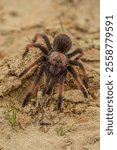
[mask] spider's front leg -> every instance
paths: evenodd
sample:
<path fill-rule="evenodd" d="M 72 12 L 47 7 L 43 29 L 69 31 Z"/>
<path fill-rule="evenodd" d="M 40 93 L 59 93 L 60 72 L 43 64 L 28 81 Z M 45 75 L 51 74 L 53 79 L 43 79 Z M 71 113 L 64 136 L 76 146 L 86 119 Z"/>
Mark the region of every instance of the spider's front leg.
<path fill-rule="evenodd" d="M 43 64 L 39 69 L 36 75 L 34 82 L 33 82 L 31 87 L 30 87 L 29 91 L 26 95 L 23 101 L 22 107 L 23 105 L 23 107 L 28 104 L 28 103 L 30 99 L 30 98 L 35 90 L 37 86 L 37 85 L 39 82 L 42 76 L 44 68 Z"/>
<path fill-rule="evenodd" d="M 33 38 L 31 43 L 26 46 L 25 51 L 23 54 L 23 58 L 28 52 L 30 50 L 28 49 L 32 47 L 39 48 L 44 54 L 48 54 L 48 52 L 52 50 L 52 48 L 49 40 L 47 36 L 44 34 L 38 32 L 38 33 L 35 34 L 34 38 Z M 46 44 L 47 48 L 40 44 L 36 44 L 35 42 L 37 41 L 38 37 L 41 37 L 43 39 Z"/>
<path fill-rule="evenodd" d="M 44 41 L 45 42 L 47 47 L 50 52 L 52 49 L 50 42 L 47 36 L 44 34 L 37 32 L 32 40 L 32 43 L 34 43 L 38 40 L 37 39 L 41 37 Z"/>
<path fill-rule="evenodd" d="M 32 47 L 39 48 L 46 56 L 48 53 L 48 51 L 46 47 L 45 47 L 41 44 L 32 43 L 27 45 L 23 54 L 23 57 L 25 57 L 29 51 L 30 48 Z"/>
<path fill-rule="evenodd" d="M 88 98 L 88 94 L 87 90 L 83 84 L 80 78 L 81 77 L 78 77 L 75 71 L 72 66 L 68 66 L 67 68 L 68 70 L 76 81 L 77 85 L 81 88 L 80 89 L 83 93 L 86 98 Z"/>
<path fill-rule="evenodd" d="M 84 53 L 82 49 L 80 48 L 77 49 L 72 52 L 68 54 L 67 53 L 68 58 L 70 58 L 76 55 L 76 54 L 80 54 L 75 58 L 75 60 L 79 60 L 83 55 Z"/>

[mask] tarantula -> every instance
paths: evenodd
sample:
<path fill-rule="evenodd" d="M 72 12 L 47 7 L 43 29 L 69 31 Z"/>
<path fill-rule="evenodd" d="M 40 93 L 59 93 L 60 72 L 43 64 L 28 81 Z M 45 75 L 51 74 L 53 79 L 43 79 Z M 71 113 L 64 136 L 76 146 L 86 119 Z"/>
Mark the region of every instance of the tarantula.
<path fill-rule="evenodd" d="M 28 53 L 29 49 L 29 48 L 34 47 L 38 48 L 43 52 L 43 56 L 39 57 L 37 60 L 32 63 L 18 75 L 21 77 L 27 73 L 33 66 L 37 65 L 37 73 L 32 85 L 26 95 L 23 101 L 22 107 L 23 105 L 23 107 L 29 103 L 30 99 L 30 98 L 36 89 L 43 74 L 43 72 L 46 76 L 46 81 L 45 86 L 42 92 L 43 97 L 46 94 L 50 95 L 55 84 L 58 84 L 58 94 L 57 109 L 60 110 L 61 110 L 62 100 L 62 95 L 64 88 L 64 83 L 67 73 L 69 72 L 73 77 L 76 81 L 77 87 L 78 85 L 80 89 L 83 93 L 86 98 L 88 97 L 88 93 L 87 91 L 88 83 L 87 85 L 88 78 L 85 70 L 84 67 L 81 62 L 78 61 L 81 57 L 83 54 L 83 50 L 80 48 L 77 49 L 70 53 L 66 53 L 71 49 L 72 45 L 72 42 L 69 36 L 65 34 L 60 34 L 56 35 L 53 42 L 53 46 L 51 45 L 49 40 L 47 36 L 45 34 L 37 33 L 32 40 L 32 42 L 26 46 L 25 52 L 23 53 L 23 57 Z M 83 73 L 83 79 L 81 80 L 79 76 L 77 74 L 72 66 L 72 65 L 77 66 L 80 68 Z M 45 41 L 46 46 L 41 45 L 43 44 L 36 43 L 36 42 L 39 36 L 40 37 Z M 71 60 L 71 58 L 78 54 L 75 59 Z"/>

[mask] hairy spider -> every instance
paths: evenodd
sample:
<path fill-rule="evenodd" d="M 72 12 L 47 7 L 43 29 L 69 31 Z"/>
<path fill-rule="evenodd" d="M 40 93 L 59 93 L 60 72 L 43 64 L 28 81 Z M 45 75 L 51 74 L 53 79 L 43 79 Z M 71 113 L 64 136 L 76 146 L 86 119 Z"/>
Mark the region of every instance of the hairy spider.
<path fill-rule="evenodd" d="M 43 96 L 46 94 L 50 95 L 55 84 L 58 84 L 58 94 L 57 109 L 60 110 L 61 110 L 62 100 L 62 95 L 64 88 L 64 83 L 67 73 L 69 72 L 73 77 L 76 81 L 77 87 L 78 85 L 80 89 L 83 93 L 86 98 L 88 97 L 87 86 L 88 86 L 87 83 L 88 80 L 86 72 L 81 62 L 78 61 L 81 57 L 83 54 L 83 50 L 79 48 L 70 53 L 66 53 L 71 49 L 72 45 L 72 42 L 69 36 L 65 34 L 60 34 L 56 35 L 53 42 L 53 46 L 52 47 L 48 38 L 45 34 L 37 33 L 32 40 L 32 42 L 26 46 L 25 53 L 24 51 L 23 57 L 28 53 L 29 49 L 29 48 L 34 47 L 38 48 L 42 51 L 44 55 L 40 57 L 35 61 L 32 63 L 18 75 L 21 77 L 29 71 L 33 66 L 37 65 L 37 73 L 32 85 L 24 98 L 22 106 L 25 107 L 23 106 L 27 105 L 30 100 L 30 96 L 33 94 L 36 89 L 43 74 L 43 72 L 46 76 L 46 84 L 43 90 L 42 94 Z M 72 66 L 72 65 L 77 66 L 80 68 L 83 73 L 83 80 L 81 80 L 79 76 L 77 74 Z M 41 45 L 43 44 L 36 43 L 38 37 L 41 37 L 44 41 L 46 45 L 46 46 Z M 77 54 L 78 54 L 75 59 L 71 60 L 72 57 L 76 55 Z"/>

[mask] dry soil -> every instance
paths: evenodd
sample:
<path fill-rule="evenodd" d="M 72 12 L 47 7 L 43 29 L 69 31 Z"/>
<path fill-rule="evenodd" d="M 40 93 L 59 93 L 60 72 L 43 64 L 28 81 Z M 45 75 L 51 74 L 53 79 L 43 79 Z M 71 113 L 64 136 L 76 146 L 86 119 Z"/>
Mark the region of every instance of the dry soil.
<path fill-rule="evenodd" d="M 100 73 L 99 71 L 100 59 L 99 55 L 100 45 L 99 11 L 99 0 L 46 0 L 0 0 L 0 150 L 67 150 L 99 150 L 99 140 L 100 142 L 99 127 L 100 121 L 99 117 L 100 111 L 99 104 L 100 106 L 99 97 L 99 77 Z M 89 94 L 88 99 L 85 99 L 80 90 L 76 86 L 72 77 L 68 74 L 65 84 L 64 100 L 62 107 L 62 112 L 58 113 L 56 110 L 56 90 L 53 91 L 53 94 L 47 106 L 44 106 L 44 117 L 43 121 L 46 125 L 42 126 L 41 124 L 42 111 L 41 107 L 48 98 L 48 96 L 44 97 L 41 96 L 41 91 L 43 87 L 44 77 L 41 81 L 37 95 L 32 98 L 30 104 L 24 108 L 21 107 L 23 98 L 31 83 L 34 78 L 36 72 L 36 68 L 33 69 L 26 75 L 22 79 L 18 79 L 18 75 L 27 65 L 29 63 L 41 55 L 38 49 L 32 49 L 26 57 L 22 60 L 22 54 L 26 45 L 32 39 L 36 32 L 39 32 L 47 34 L 52 44 L 52 42 L 55 35 L 62 32 L 67 34 L 71 37 L 73 44 L 72 50 L 71 51 L 79 47 L 84 49 L 84 55 L 81 60 L 87 71 L 89 82 L 88 92 Z M 82 74 L 78 68 L 75 68 L 77 72 L 82 78 Z M 62 25 L 59 23 L 61 18 Z M 44 42 L 40 40 L 39 42 Z"/>

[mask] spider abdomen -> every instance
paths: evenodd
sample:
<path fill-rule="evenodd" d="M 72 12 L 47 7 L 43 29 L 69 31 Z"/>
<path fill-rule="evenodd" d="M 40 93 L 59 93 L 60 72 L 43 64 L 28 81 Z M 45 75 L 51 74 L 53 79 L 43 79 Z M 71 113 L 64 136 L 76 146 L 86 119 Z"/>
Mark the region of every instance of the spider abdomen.
<path fill-rule="evenodd" d="M 55 38 L 53 42 L 53 46 L 54 50 L 58 51 L 59 52 L 68 52 L 70 49 L 72 45 L 72 42 L 69 36 L 65 34 L 58 34 Z"/>

